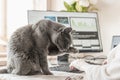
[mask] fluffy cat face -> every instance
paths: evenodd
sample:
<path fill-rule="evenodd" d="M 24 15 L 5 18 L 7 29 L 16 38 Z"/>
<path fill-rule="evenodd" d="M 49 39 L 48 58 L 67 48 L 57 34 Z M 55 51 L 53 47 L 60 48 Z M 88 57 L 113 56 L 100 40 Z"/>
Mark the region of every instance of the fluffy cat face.
<path fill-rule="evenodd" d="M 56 45 L 60 52 L 63 52 L 68 50 L 70 46 L 72 41 L 71 38 L 71 34 L 72 28 L 64 28 L 66 29 L 62 29 L 58 31 L 59 33 L 55 41 L 55 45 Z"/>

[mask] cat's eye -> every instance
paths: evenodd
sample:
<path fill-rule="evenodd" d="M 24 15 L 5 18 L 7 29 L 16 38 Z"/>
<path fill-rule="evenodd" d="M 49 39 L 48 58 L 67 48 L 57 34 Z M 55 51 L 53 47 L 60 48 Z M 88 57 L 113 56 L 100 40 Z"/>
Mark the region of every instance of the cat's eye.
<path fill-rule="evenodd" d="M 63 33 L 65 32 L 61 32 L 61 35 L 65 34 Z"/>

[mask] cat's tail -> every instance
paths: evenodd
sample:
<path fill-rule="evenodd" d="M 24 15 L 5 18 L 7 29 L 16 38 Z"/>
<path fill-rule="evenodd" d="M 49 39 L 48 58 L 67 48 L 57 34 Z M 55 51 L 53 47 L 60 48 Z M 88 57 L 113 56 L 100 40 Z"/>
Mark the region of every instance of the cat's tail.
<path fill-rule="evenodd" d="M 8 73 L 7 70 L 7 68 L 5 67 L 1 67 L 0 70 L 0 74 L 7 73 Z"/>

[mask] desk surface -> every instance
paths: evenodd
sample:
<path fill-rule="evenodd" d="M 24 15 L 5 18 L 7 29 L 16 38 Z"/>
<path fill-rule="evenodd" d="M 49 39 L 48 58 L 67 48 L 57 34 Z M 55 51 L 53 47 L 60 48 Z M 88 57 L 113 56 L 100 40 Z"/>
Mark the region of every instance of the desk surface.
<path fill-rule="evenodd" d="M 73 77 L 83 75 L 83 73 L 81 74 L 72 73 L 62 72 L 53 71 L 53 75 L 42 75 L 40 74 L 27 76 L 23 76 L 8 74 L 0 74 L 0 80 L 64 80 L 69 76 Z"/>

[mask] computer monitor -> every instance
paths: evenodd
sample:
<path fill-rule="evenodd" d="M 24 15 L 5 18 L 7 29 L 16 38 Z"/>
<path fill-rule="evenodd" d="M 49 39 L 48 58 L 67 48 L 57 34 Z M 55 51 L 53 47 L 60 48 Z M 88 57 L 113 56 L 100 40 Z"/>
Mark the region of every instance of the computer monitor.
<path fill-rule="evenodd" d="M 119 43 L 120 45 L 120 35 L 114 35 L 113 34 L 112 39 L 111 49 L 115 48 Z"/>
<path fill-rule="evenodd" d="M 100 33 L 98 17 L 97 13 L 93 12 L 89 13 L 85 12 L 87 13 L 77 12 L 63 12 L 47 11 L 33 10 L 29 10 L 28 13 L 28 24 L 33 24 L 42 19 L 48 19 L 62 24 L 66 26 L 67 27 L 72 27 L 75 31 L 72 35 L 73 43 L 72 41 L 72 46 L 78 49 L 80 53 L 81 52 L 99 52 L 103 51 L 101 38 Z"/>

